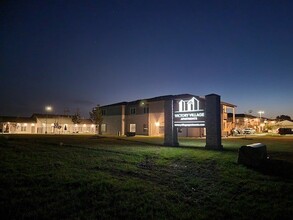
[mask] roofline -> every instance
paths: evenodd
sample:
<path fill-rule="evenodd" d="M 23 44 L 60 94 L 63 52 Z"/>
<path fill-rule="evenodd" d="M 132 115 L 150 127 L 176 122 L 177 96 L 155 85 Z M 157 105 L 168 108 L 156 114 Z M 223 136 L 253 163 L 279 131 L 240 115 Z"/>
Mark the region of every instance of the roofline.
<path fill-rule="evenodd" d="M 231 107 L 235 107 L 234 108 L 238 106 L 227 102 L 222 102 L 221 100 L 221 104 Z"/>
<path fill-rule="evenodd" d="M 125 105 L 130 105 L 139 103 L 142 101 L 150 102 L 161 101 L 173 99 L 177 99 L 187 97 L 197 97 L 201 99 L 205 99 L 205 97 L 197 96 L 198 95 L 186 94 L 180 94 L 176 95 L 166 95 L 154 97 L 152 98 L 142 99 L 126 102 L 127 101 L 115 103 L 101 106 L 102 107 L 120 106 Z M 221 104 L 224 105 L 231 107 L 237 107 L 236 105 L 226 102 L 222 102 L 221 100 Z"/>

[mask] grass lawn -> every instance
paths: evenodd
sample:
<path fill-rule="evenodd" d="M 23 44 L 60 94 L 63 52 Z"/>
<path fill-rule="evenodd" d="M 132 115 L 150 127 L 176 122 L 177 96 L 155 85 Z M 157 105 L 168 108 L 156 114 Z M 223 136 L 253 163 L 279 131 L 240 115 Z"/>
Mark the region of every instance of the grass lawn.
<path fill-rule="evenodd" d="M 0 135 L 0 218 L 7 219 L 208 219 L 292 219 L 293 213 L 293 137 L 287 136 L 268 137 L 270 136 L 223 139 L 224 150 L 220 152 L 216 151 L 204 150 L 205 140 L 188 138 L 180 139 L 180 147 L 162 147 L 163 138 L 139 137 L 122 138 L 114 137 L 84 136 L 26 135 Z M 274 161 L 278 161 L 268 170 L 257 171 L 237 164 L 238 150 L 241 145 L 259 142 L 266 143 L 269 156 Z"/>

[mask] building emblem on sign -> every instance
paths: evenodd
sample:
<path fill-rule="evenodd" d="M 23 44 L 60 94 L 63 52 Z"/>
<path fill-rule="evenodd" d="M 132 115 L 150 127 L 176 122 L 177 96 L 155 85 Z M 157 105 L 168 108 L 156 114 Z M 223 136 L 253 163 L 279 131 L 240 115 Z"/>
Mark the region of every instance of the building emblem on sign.
<path fill-rule="evenodd" d="M 179 101 L 179 112 L 194 111 L 198 111 L 199 109 L 199 100 L 198 100 L 194 97 L 192 98 L 191 99 L 186 101 L 182 100 Z"/>
<path fill-rule="evenodd" d="M 186 100 L 180 100 L 178 103 L 178 108 L 177 112 L 175 109 L 174 114 L 174 126 L 179 127 L 205 127 L 205 117 L 204 104 L 203 99 L 200 103 L 200 100 L 194 97 L 190 98 L 192 99 Z"/>

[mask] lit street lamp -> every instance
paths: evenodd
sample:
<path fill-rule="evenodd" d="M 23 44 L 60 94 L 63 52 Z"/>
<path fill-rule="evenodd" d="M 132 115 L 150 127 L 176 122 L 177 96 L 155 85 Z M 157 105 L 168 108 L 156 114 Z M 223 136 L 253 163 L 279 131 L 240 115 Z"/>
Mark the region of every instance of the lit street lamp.
<path fill-rule="evenodd" d="M 47 135 L 47 124 L 48 116 L 48 112 L 51 112 L 52 111 L 52 107 L 50 106 L 46 106 L 45 109 L 47 113 L 46 118 L 46 127 L 45 132 Z"/>
<path fill-rule="evenodd" d="M 258 112 L 260 115 L 260 121 L 261 119 L 261 115 L 264 114 L 264 111 L 258 111 Z"/>
<path fill-rule="evenodd" d="M 259 118 L 260 122 L 260 132 L 262 130 L 261 123 L 261 115 L 264 114 L 264 111 L 258 111 L 258 112 L 260 116 L 260 120 Z"/>

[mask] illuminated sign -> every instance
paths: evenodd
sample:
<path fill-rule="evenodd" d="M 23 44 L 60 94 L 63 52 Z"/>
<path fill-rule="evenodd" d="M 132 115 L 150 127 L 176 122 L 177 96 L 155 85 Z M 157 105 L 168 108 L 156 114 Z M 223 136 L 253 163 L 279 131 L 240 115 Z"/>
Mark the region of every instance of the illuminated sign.
<path fill-rule="evenodd" d="M 205 110 L 205 104 L 203 99 L 199 98 L 192 97 L 191 99 L 187 100 L 178 100 L 174 107 L 174 126 L 177 127 L 205 127 L 205 113 L 204 108 Z"/>

